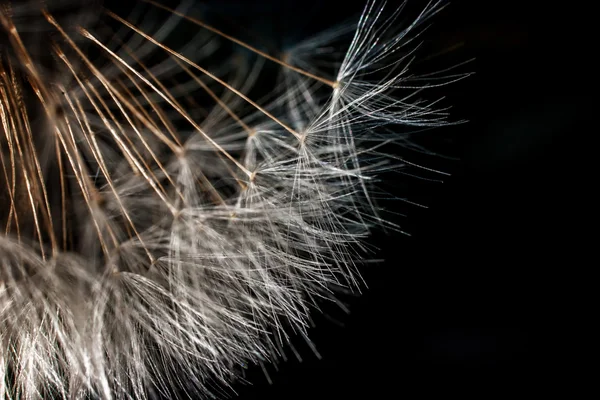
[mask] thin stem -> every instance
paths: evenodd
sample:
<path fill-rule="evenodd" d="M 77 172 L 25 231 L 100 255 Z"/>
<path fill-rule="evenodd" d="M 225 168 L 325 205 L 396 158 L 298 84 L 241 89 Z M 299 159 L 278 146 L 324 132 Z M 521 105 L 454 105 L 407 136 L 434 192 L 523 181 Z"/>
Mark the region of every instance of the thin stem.
<path fill-rule="evenodd" d="M 229 84 L 185 57 L 179 53 L 163 44 L 119 16 L 107 10 L 108 15 L 120 22 L 159 47 L 183 61 L 201 72 L 236 94 L 292 134 L 299 140 L 302 140 L 303 136 L 274 116 L 255 102 Z M 110 52 L 106 47 L 99 43 L 97 39 L 87 31 L 83 29 L 81 29 L 84 36 L 94 41 L 106 50 Z"/>
<path fill-rule="evenodd" d="M 158 3 L 152 0 L 140 0 L 142 1 L 154 5 L 154 6 L 170 12 L 218 35 L 247 49 L 271 61 L 283 66 L 300 74 L 316 80 L 325 84 L 333 88 L 337 87 L 338 83 L 318 76 L 294 66 L 291 65 L 284 61 L 270 55 L 252 46 L 221 31 L 195 18 L 188 16 L 183 13 Z"/>

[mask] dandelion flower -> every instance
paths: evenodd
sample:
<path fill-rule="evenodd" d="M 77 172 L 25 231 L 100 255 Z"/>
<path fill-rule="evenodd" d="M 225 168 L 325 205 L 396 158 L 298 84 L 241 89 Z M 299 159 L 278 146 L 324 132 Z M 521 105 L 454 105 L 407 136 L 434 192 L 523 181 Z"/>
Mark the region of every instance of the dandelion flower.
<path fill-rule="evenodd" d="M 358 289 L 362 244 L 372 228 L 383 225 L 370 189 L 377 172 L 394 167 L 379 150 L 381 144 L 399 139 L 393 134 L 395 126 L 435 126 L 444 124 L 445 113 L 416 96 L 429 83 L 409 73 L 419 27 L 439 10 L 441 2 L 430 2 L 411 24 L 401 26 L 395 22 L 401 10 L 389 10 L 382 2 L 369 0 L 357 24 L 335 27 L 284 49 L 279 56 L 264 51 L 209 25 L 189 2 L 173 9 L 151 0 L 136 2 L 130 15 L 118 15 L 95 2 L 29 0 L 0 5 L 1 44 L 0 59 L 0 285 L 0 393 L 3 398 L 145 398 L 192 388 L 200 395 L 213 396 L 237 378 L 242 365 L 275 361 L 294 333 L 306 337 L 309 314 L 319 299 L 332 299 L 336 288 Z M 253 91 L 268 65 L 278 69 L 267 95 L 257 99 Z M 181 27 L 194 33 L 183 44 L 172 36 Z M 443 84 L 459 77 L 445 75 Z"/>

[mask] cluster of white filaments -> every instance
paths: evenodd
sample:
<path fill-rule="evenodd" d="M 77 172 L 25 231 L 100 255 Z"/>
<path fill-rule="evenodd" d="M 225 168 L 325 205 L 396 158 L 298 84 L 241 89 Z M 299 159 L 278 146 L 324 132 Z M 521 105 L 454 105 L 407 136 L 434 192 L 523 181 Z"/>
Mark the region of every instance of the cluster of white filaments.
<path fill-rule="evenodd" d="M 379 149 L 387 142 L 403 139 L 393 134 L 395 126 L 435 126 L 443 123 L 443 112 L 416 97 L 425 84 L 408 74 L 416 28 L 441 8 L 432 1 L 410 26 L 395 29 L 396 12 L 386 16 L 382 2 L 370 0 L 357 24 L 331 29 L 287 49 L 279 57 L 266 53 L 207 24 L 189 8 L 171 9 L 151 0 L 140 0 L 144 5 L 125 17 L 101 9 L 94 17 L 107 23 L 68 24 L 34 1 L 22 9 L 0 6 L 1 29 L 8 45 L 0 51 L 0 287 L 0 398 L 81 398 L 94 394 L 104 399 L 145 398 L 154 393 L 171 394 L 174 387 L 194 388 L 204 395 L 216 392 L 215 385 L 227 385 L 239 374 L 239 365 L 274 361 L 289 344 L 290 333 L 306 337 L 309 310 L 321 299 L 332 299 L 335 287 L 359 288 L 357 263 L 361 258 L 362 244 L 372 226 L 382 225 L 369 190 L 374 174 L 389 167 Z M 250 96 L 266 65 L 276 65 L 279 75 L 262 100 Z M 45 32 L 44 43 L 33 50 L 26 28 L 27 17 L 35 21 L 38 34 Z M 182 24 L 198 34 L 177 48 L 170 36 Z M 221 64 L 219 52 L 225 45 L 244 50 Z M 458 77 L 445 75 L 445 83 Z"/>

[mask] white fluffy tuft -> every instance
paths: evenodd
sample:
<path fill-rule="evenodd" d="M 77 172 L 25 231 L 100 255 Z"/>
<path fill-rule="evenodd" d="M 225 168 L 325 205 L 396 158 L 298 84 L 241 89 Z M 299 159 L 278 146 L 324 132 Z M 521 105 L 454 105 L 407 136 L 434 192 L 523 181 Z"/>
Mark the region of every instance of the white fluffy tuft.
<path fill-rule="evenodd" d="M 181 387 L 208 396 L 235 380 L 243 364 L 275 361 L 288 344 L 291 332 L 305 336 L 311 308 L 321 299 L 333 299 L 334 288 L 358 289 L 361 284 L 357 266 L 363 256 L 362 244 L 372 227 L 383 225 L 370 190 L 376 172 L 392 168 L 378 146 L 402 138 L 393 134 L 395 126 L 436 126 L 444 123 L 444 113 L 415 96 L 423 87 L 417 77 L 408 74 L 417 28 L 440 9 L 440 2 L 431 2 L 411 25 L 396 30 L 398 11 L 388 13 L 382 2 L 369 0 L 357 26 L 333 28 L 286 49 L 280 60 L 206 25 L 189 6 L 171 10 L 147 0 L 129 16 L 117 16 L 98 7 L 75 18 L 59 11 L 75 2 L 29 2 L 0 7 L 2 50 L 0 57 L 0 229 L 0 397 L 17 399 L 64 398 L 143 399 L 156 393 L 172 394 Z M 268 65 L 279 71 L 262 101 L 252 96 Z M 197 32 L 183 47 L 173 48 L 172 34 L 182 25 Z M 220 51 L 228 46 L 247 50 L 224 60 Z"/>

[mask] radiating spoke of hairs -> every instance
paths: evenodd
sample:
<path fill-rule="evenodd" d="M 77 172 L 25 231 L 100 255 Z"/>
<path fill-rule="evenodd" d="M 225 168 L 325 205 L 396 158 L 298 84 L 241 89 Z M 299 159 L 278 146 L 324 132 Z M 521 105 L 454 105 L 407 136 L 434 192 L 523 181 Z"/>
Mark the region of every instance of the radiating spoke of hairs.
<path fill-rule="evenodd" d="M 298 336 L 318 356 L 318 350 L 309 338 L 309 318 L 325 303 L 344 305 L 339 296 L 365 287 L 360 273 L 374 253 L 367 240 L 372 230 L 383 227 L 402 232 L 396 224 L 385 220 L 377 201 L 383 192 L 375 186 L 381 173 L 411 166 L 423 173 L 442 174 L 389 151 L 390 144 L 402 145 L 408 151 L 426 151 L 405 132 L 409 127 L 434 127 L 450 123 L 438 99 L 427 99 L 427 90 L 465 78 L 452 67 L 435 72 L 414 70 L 420 56 L 421 27 L 442 8 L 442 1 L 432 1 L 408 24 L 399 20 L 406 10 L 387 7 L 385 1 L 370 0 L 354 20 L 293 41 L 262 40 L 274 45 L 267 51 L 242 29 L 221 29 L 210 13 L 199 15 L 192 0 L 176 8 L 155 0 L 138 0 L 119 7 L 97 0 L 5 0 L 0 7 L 0 370 L 0 397 L 10 399 L 144 399 L 164 397 L 216 398 L 230 394 L 248 364 L 268 369 L 290 351 L 301 357 L 293 343 Z"/>

